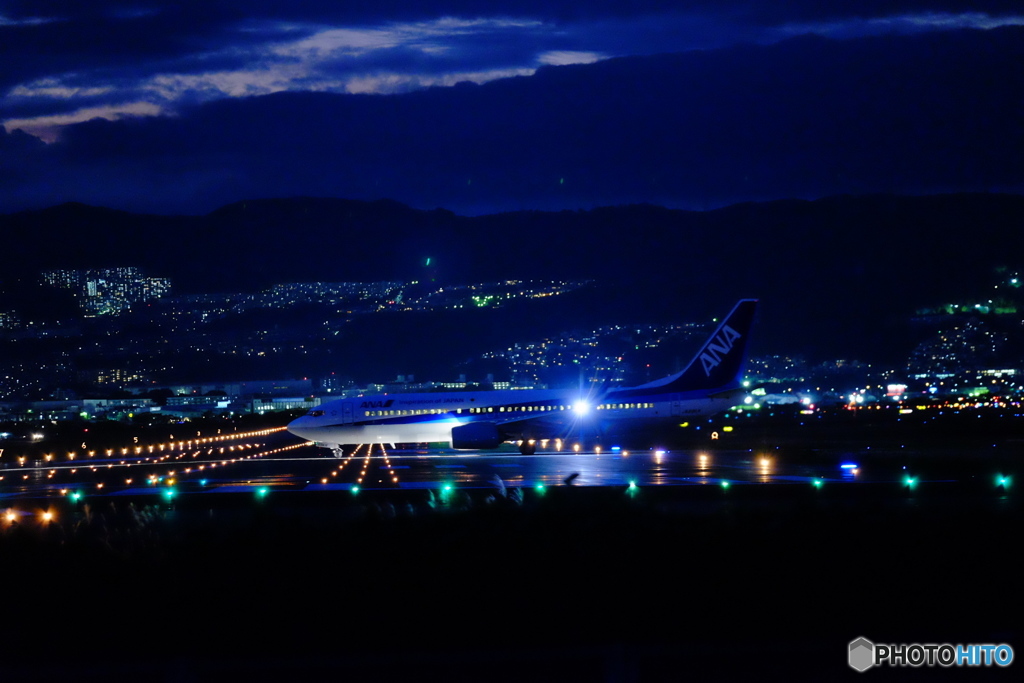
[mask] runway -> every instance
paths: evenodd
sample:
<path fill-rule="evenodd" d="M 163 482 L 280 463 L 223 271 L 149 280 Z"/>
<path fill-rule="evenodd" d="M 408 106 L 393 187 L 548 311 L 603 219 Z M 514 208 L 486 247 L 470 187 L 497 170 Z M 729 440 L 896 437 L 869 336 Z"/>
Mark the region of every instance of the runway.
<path fill-rule="evenodd" d="M 71 453 L 58 457 L 5 457 L 0 466 L 0 499 L 164 495 L 167 499 L 201 493 L 269 495 L 276 491 L 502 490 L 507 488 L 540 489 L 563 486 L 649 488 L 775 486 L 827 487 L 869 484 L 914 487 L 941 481 L 1010 490 L 1021 460 L 1015 443 L 1003 442 L 982 448 L 945 448 L 909 449 L 893 444 L 880 447 L 814 449 L 803 443 L 760 448 L 608 449 L 543 448 L 535 455 L 521 456 L 510 443 L 496 451 L 458 451 L 439 447 L 396 450 L 380 443 L 342 458 L 277 428 L 158 443 L 99 444 L 84 453 Z"/>
<path fill-rule="evenodd" d="M 402 450 L 381 454 L 376 450 L 368 457 L 358 455 L 350 459 L 314 458 L 284 458 L 252 463 L 251 482 L 315 489 L 359 486 L 364 490 L 441 488 L 445 486 L 474 489 L 494 487 L 499 482 L 505 486 L 527 487 L 571 485 L 584 487 L 599 486 L 698 486 L 760 483 L 827 482 L 855 481 L 864 475 L 852 468 L 841 468 L 846 461 L 833 463 L 785 463 L 776 455 L 755 453 L 745 450 L 701 451 L 672 451 L 543 453 L 527 456 L 509 453 L 468 452 L 459 454 Z"/>

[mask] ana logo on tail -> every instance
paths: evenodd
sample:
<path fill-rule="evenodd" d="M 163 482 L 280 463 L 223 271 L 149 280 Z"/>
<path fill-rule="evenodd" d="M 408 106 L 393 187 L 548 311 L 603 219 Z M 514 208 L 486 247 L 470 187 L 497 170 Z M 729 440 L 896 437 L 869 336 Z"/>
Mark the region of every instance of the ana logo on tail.
<path fill-rule="evenodd" d="M 709 377 L 712 370 L 721 363 L 723 357 L 729 353 L 734 346 L 734 342 L 742 336 L 728 325 L 724 325 L 719 335 L 718 335 L 711 340 L 699 357 L 706 375 Z"/>

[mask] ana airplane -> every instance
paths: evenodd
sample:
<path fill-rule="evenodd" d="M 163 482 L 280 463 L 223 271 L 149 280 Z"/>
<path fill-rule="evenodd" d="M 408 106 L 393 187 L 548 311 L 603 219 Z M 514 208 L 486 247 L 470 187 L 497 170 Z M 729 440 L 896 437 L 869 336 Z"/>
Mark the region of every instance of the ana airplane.
<path fill-rule="evenodd" d="M 522 454 L 534 454 L 538 440 L 566 438 L 578 432 L 583 421 L 593 421 L 606 428 L 624 424 L 662 423 L 682 417 L 691 419 L 719 413 L 741 402 L 744 391 L 740 384 L 749 334 L 757 304 L 756 300 L 740 300 L 684 370 L 672 376 L 634 387 L 609 389 L 592 399 L 575 390 L 503 390 L 468 392 L 388 394 L 339 399 L 326 402 L 287 425 L 289 432 L 334 450 L 336 457 L 344 455 L 346 445 L 447 442 L 455 449 L 495 449 L 504 442 L 519 442 Z"/>

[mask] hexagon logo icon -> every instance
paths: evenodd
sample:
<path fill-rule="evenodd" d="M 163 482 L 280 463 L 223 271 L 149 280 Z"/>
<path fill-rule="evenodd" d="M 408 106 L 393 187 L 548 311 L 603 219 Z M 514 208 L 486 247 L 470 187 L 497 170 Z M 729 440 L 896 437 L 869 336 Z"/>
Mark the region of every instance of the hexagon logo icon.
<path fill-rule="evenodd" d="M 863 637 L 860 637 L 849 643 L 848 660 L 849 666 L 859 672 L 862 672 L 873 666 L 874 652 L 874 644 Z"/>

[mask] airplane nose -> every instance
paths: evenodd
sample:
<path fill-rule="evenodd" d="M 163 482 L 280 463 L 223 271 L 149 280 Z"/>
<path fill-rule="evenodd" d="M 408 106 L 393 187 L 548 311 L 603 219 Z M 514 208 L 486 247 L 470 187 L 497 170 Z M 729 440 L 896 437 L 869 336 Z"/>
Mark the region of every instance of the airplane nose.
<path fill-rule="evenodd" d="M 291 434 L 305 438 L 302 433 L 308 425 L 308 421 L 306 417 L 300 417 L 288 423 L 286 428 Z"/>

